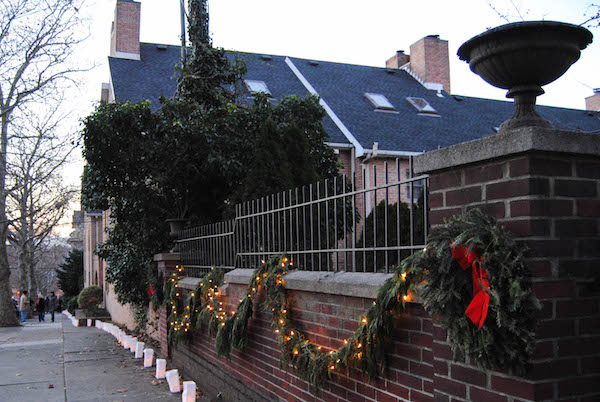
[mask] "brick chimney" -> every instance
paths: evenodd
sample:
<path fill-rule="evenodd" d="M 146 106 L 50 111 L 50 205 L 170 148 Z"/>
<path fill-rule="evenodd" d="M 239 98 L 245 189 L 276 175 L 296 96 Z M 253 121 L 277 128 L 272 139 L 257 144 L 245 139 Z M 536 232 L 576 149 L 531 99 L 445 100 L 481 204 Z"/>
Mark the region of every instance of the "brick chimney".
<path fill-rule="evenodd" d="M 110 56 L 135 60 L 140 60 L 140 13 L 141 3 L 130 0 L 117 0 L 115 11 L 115 15 L 111 30 L 111 43 Z"/>
<path fill-rule="evenodd" d="M 403 50 L 397 51 L 395 55 L 386 61 L 386 68 L 400 68 L 410 61 L 408 68 L 412 74 L 418 77 L 428 89 L 439 89 L 440 84 L 446 93 L 451 93 L 450 84 L 450 75 L 448 45 L 448 41 L 439 39 L 439 35 L 429 35 L 410 46 L 410 55 L 405 54 Z"/>
<path fill-rule="evenodd" d="M 594 93 L 595 94 L 585 99 L 586 105 L 586 110 L 589 111 L 600 111 L 600 88 L 595 88 L 593 91 Z"/>
<path fill-rule="evenodd" d="M 415 73 L 426 83 L 435 83 L 442 84 L 444 91 L 451 94 L 450 83 L 450 77 L 448 41 L 439 39 L 439 35 L 429 35 L 410 46 L 410 69 Z"/>
<path fill-rule="evenodd" d="M 410 59 L 409 55 L 405 54 L 403 50 L 398 50 L 395 55 L 386 61 L 386 68 L 397 69 L 408 63 Z"/>

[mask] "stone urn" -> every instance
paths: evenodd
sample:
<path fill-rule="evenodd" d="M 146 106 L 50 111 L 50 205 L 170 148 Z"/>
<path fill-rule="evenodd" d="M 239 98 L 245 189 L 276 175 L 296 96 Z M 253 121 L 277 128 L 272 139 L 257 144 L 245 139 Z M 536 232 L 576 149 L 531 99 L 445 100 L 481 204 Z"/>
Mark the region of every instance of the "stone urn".
<path fill-rule="evenodd" d="M 166 221 L 169 225 L 170 231 L 169 235 L 173 238 L 177 238 L 177 233 L 183 230 L 184 226 L 187 221 L 187 219 L 179 218 L 171 218 L 173 219 L 167 219 Z"/>
<path fill-rule="evenodd" d="M 554 81 L 564 74 L 572 64 L 579 59 L 581 50 L 591 43 L 593 37 L 590 31 L 580 26 L 565 23 L 548 21 L 529 21 L 503 25 L 489 30 L 474 37 L 461 45 L 458 51 L 459 58 L 469 63 L 470 69 L 491 85 L 508 90 L 506 97 L 515 99 L 515 114 L 500 126 L 499 133 L 524 126 L 552 127 L 550 123 L 536 112 L 535 105 L 536 97 L 544 93 L 543 86 Z"/>

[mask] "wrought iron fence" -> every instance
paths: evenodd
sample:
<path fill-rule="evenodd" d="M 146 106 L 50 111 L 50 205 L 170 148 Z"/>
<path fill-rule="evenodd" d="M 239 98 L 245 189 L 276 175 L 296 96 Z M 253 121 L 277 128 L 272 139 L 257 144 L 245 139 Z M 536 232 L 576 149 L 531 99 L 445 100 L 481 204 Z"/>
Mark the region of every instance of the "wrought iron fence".
<path fill-rule="evenodd" d="M 235 219 L 178 232 L 177 249 L 180 253 L 188 275 L 198 276 L 214 266 L 230 269 L 239 268 L 255 268 L 261 261 L 273 255 L 287 254 L 297 269 L 327 271 L 386 272 L 413 251 L 424 247 L 427 234 L 427 176 L 412 177 L 412 158 L 407 162 L 397 159 L 392 165 L 387 162 L 375 163 L 350 179 L 345 176 L 267 196 L 237 205 Z"/>

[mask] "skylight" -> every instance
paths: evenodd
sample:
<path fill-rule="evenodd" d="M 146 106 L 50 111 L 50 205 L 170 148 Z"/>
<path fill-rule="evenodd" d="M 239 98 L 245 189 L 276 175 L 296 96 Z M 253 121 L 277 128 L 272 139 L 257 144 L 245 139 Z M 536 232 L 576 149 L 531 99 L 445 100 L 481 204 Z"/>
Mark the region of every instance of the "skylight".
<path fill-rule="evenodd" d="M 437 114 L 437 112 L 425 99 L 417 97 L 406 97 L 407 101 L 421 113 L 432 114 Z"/>
<path fill-rule="evenodd" d="M 272 95 L 268 88 L 265 82 L 264 81 L 256 80 L 246 80 L 244 81 L 248 89 L 252 94 L 263 93 L 268 95 Z"/>
<path fill-rule="evenodd" d="M 396 109 L 391 103 L 383 94 L 373 93 L 364 93 L 365 97 L 378 109 L 383 110 L 394 110 Z"/>

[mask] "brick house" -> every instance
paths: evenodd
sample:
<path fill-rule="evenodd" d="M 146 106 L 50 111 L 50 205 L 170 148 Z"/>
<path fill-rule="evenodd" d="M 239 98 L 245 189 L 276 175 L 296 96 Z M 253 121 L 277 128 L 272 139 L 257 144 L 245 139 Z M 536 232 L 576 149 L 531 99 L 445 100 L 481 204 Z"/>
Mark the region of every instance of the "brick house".
<path fill-rule="evenodd" d="M 383 182 L 383 177 L 373 177 L 373 165 L 382 173 L 387 161 L 389 180 L 404 179 L 410 175 L 408 158 L 425 152 L 493 135 L 501 123 L 513 114 L 512 102 L 484 99 L 452 94 L 450 84 L 448 42 L 432 34 L 412 44 L 408 55 L 401 50 L 385 62 L 385 67 L 373 67 L 303 59 L 285 56 L 229 52 L 229 56 L 245 59 L 247 69 L 245 82 L 249 92 L 268 92 L 275 101 L 289 95 L 305 96 L 310 93 L 318 95 L 327 114 L 323 122 L 329 137 L 328 145 L 335 150 L 344 166 L 342 173 L 356 176 L 359 183 L 364 180 L 367 187 Z M 102 87 L 102 99 L 107 102 L 150 100 L 156 108 L 160 96 L 172 97 L 176 88 L 174 69 L 180 58 L 180 46 L 146 43 L 139 41 L 141 3 L 130 0 L 117 0 L 111 35 L 110 73 L 109 82 Z M 93 253 L 97 242 L 102 240 L 108 220 L 106 212 L 98 216 L 97 212 L 86 213 L 84 264 L 86 286 L 93 284 L 104 286 L 107 306 L 116 321 L 131 322 L 131 315 L 113 300 L 112 291 L 104 279 L 105 265 Z M 559 129 L 588 132 L 600 130 L 599 115 L 591 110 L 600 110 L 600 92 L 585 100 L 589 111 L 552 107 L 538 106 L 538 112 Z M 408 188 L 402 187 L 400 197 L 406 200 Z M 400 159 L 399 178 L 394 161 Z"/>

